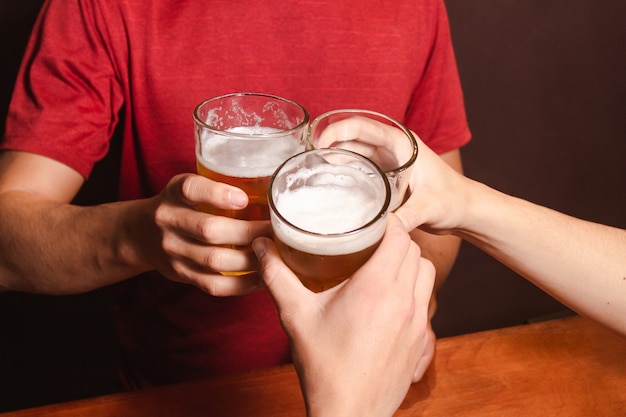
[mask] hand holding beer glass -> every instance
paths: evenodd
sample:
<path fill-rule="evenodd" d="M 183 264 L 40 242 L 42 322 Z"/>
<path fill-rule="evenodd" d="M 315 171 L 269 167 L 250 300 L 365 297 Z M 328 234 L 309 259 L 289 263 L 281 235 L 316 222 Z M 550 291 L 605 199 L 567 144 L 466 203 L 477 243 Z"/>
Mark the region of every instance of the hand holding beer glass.
<path fill-rule="evenodd" d="M 391 187 L 392 192 L 390 210 L 394 212 L 408 197 L 409 185 L 412 168 L 416 160 L 418 152 L 417 142 L 410 130 L 395 120 L 385 115 L 373 111 L 358 109 L 340 109 L 326 112 L 315 119 L 309 127 L 308 134 L 309 147 L 318 148 L 338 148 L 351 150 L 367 157 L 375 163 L 385 172 Z"/>
<path fill-rule="evenodd" d="M 235 93 L 209 99 L 199 104 L 194 110 L 195 140 L 195 149 L 198 174 L 215 181 L 235 186 L 243 190 L 248 196 L 249 204 L 244 210 L 225 210 L 210 206 L 198 207 L 210 214 L 244 220 L 269 220 L 269 213 L 267 203 L 267 192 L 270 177 L 279 165 L 291 156 L 301 152 L 305 149 L 305 135 L 309 120 L 308 112 L 297 103 L 280 97 L 265 94 L 251 93 Z"/>
<path fill-rule="evenodd" d="M 384 234 L 391 193 L 388 181 L 380 168 L 364 156 L 343 149 L 317 149 L 298 154 L 285 161 L 276 171 L 270 181 L 268 196 L 272 228 L 276 245 L 283 261 L 300 279 L 306 287 L 313 291 L 318 292 L 331 288 L 349 277 L 374 253 Z"/>

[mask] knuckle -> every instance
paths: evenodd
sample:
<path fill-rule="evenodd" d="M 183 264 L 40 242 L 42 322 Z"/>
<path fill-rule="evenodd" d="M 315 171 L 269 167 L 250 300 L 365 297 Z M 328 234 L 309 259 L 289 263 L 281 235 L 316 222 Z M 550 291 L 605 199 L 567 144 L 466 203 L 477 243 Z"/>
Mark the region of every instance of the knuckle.
<path fill-rule="evenodd" d="M 165 205 L 161 204 L 155 208 L 154 215 L 154 220 L 156 225 L 160 227 L 164 226 L 168 221 L 169 217 L 169 210 Z"/>
<path fill-rule="evenodd" d="M 190 282 L 191 280 L 186 271 L 186 269 L 183 263 L 175 260 L 172 260 L 170 263 L 171 268 L 174 273 L 170 279 L 177 282 L 186 283 Z"/>
<path fill-rule="evenodd" d="M 195 177 L 190 175 L 182 176 L 182 175 L 178 177 L 180 181 L 180 187 L 182 195 L 187 198 L 191 199 L 198 187 L 197 182 Z"/>
<path fill-rule="evenodd" d="M 206 268 L 216 271 L 222 269 L 221 266 L 224 262 L 225 257 L 222 250 L 221 252 L 219 249 L 220 248 L 208 247 L 201 259 L 201 265 Z"/>
<path fill-rule="evenodd" d="M 172 238 L 169 234 L 167 234 L 162 237 L 161 244 L 163 251 L 167 254 L 171 255 L 177 253 L 178 245 L 177 239 Z"/>
<path fill-rule="evenodd" d="M 220 297 L 229 296 L 233 295 L 238 294 L 237 286 L 233 286 L 232 282 L 222 277 L 201 277 L 195 284 L 198 288 L 207 293 L 213 296 Z"/>
<path fill-rule="evenodd" d="M 198 221 L 196 225 L 197 233 L 204 238 L 204 240 L 210 243 L 216 241 L 216 238 L 220 236 L 223 228 L 219 217 L 215 216 L 202 216 Z"/>
<path fill-rule="evenodd" d="M 196 287 L 197 286 L 203 291 L 213 296 L 218 296 L 222 295 L 221 292 L 221 286 L 217 280 L 213 279 L 203 279 L 196 283 Z"/>
<path fill-rule="evenodd" d="M 187 268 L 183 263 L 173 262 L 172 267 L 176 276 L 176 278 L 172 280 L 182 283 L 192 285 L 209 294 L 215 296 L 219 296 L 223 295 L 223 290 L 218 280 L 204 277 L 204 276 Z"/>
<path fill-rule="evenodd" d="M 406 321 L 411 321 L 416 317 L 417 313 L 417 307 L 416 302 L 414 297 L 407 297 L 407 302 L 404 303 L 403 310 L 402 310 L 404 317 L 408 320 Z"/>

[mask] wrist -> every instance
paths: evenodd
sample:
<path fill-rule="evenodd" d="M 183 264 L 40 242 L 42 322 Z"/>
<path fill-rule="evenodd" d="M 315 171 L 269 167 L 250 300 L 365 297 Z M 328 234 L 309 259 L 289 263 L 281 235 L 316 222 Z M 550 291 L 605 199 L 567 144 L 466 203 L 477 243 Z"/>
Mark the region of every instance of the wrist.
<path fill-rule="evenodd" d="M 115 263 L 122 265 L 132 270 L 136 274 L 154 269 L 149 254 L 156 248 L 152 248 L 153 242 L 158 241 L 155 237 L 153 221 L 153 215 L 150 209 L 151 205 L 151 200 L 135 200 L 130 202 L 113 203 L 119 207 L 118 216 L 121 226 L 117 229 L 118 233 L 114 243 L 115 249 Z"/>
<path fill-rule="evenodd" d="M 490 230 L 497 221 L 504 203 L 502 193 L 478 181 L 469 180 L 469 184 L 465 189 L 465 202 L 457 226 L 453 229 L 452 234 L 470 242 L 480 241 L 486 233 L 488 235 Z"/>

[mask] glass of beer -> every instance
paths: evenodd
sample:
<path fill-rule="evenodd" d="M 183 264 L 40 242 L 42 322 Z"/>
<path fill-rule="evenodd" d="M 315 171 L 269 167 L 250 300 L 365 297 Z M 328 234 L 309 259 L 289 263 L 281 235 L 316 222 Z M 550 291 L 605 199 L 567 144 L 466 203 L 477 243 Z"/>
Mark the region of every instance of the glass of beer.
<path fill-rule="evenodd" d="M 308 112 L 300 105 L 288 99 L 260 93 L 235 93 L 209 99 L 199 104 L 194 110 L 195 134 L 195 149 L 198 174 L 218 182 L 226 183 L 242 189 L 249 196 L 249 205 L 243 210 L 223 210 L 207 206 L 203 210 L 213 214 L 244 220 L 268 220 L 267 191 L 270 177 L 279 165 L 291 156 L 301 152 L 305 149 L 305 135 L 309 120 Z"/>
<path fill-rule="evenodd" d="M 385 173 L 391 186 L 392 194 L 390 208 L 391 212 L 395 210 L 410 196 L 409 186 L 411 170 L 416 160 L 418 152 L 417 142 L 412 132 L 399 122 L 383 114 L 368 110 L 358 109 L 340 109 L 327 112 L 316 118 L 309 127 L 307 140 L 309 148 L 339 148 L 351 150 L 367 157 L 377 164 Z"/>
<path fill-rule="evenodd" d="M 341 149 L 317 149 L 304 152 L 288 159 L 277 169 L 270 181 L 268 196 L 271 223 L 275 242 L 282 259 L 310 290 L 320 292 L 335 286 L 353 274 L 375 251 L 384 234 L 391 195 L 390 186 L 383 171 L 369 159 L 357 153 Z"/>
<path fill-rule="evenodd" d="M 245 220 L 269 220 L 267 197 L 268 184 L 272 174 L 280 164 L 290 157 L 305 150 L 306 130 L 309 120 L 309 115 L 305 108 L 295 102 L 278 96 L 256 93 L 235 93 L 209 99 L 199 104 L 193 112 L 195 130 L 194 134 L 197 170 L 198 174 L 215 181 L 229 184 L 240 188 L 248 195 L 249 203 L 247 207 L 241 210 L 225 210 L 210 206 L 198 207 L 203 211 L 216 215 Z M 244 273 L 230 272 L 230 275 Z"/>

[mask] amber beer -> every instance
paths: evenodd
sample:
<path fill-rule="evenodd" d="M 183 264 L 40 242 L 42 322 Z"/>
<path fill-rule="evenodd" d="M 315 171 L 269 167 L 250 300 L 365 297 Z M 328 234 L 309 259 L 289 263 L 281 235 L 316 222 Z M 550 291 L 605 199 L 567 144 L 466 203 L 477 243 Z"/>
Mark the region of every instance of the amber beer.
<path fill-rule="evenodd" d="M 282 241 L 280 238 L 276 237 L 275 242 L 283 260 L 298 277 L 306 287 L 315 292 L 320 292 L 333 287 L 342 282 L 349 277 L 370 258 L 380 243 L 381 236 L 377 242 L 370 246 L 362 250 L 352 253 L 333 255 L 312 253 L 299 250 Z"/>
<path fill-rule="evenodd" d="M 353 274 L 375 251 L 384 233 L 391 193 L 384 173 L 367 158 L 349 151 L 337 149 L 321 149 L 306 152 L 291 158 L 277 170 L 270 183 L 269 201 L 271 222 L 277 248 L 283 260 L 309 289 L 316 292 L 323 291 L 338 284 Z"/>

